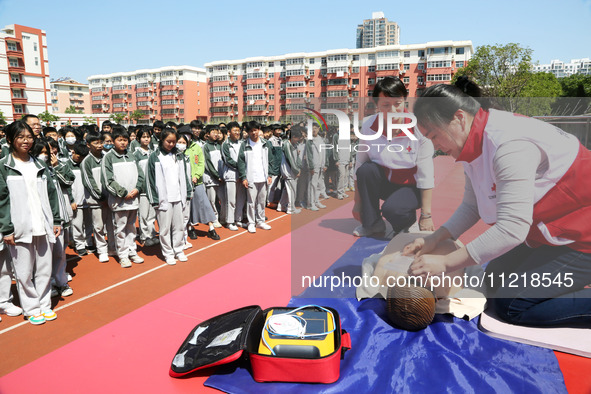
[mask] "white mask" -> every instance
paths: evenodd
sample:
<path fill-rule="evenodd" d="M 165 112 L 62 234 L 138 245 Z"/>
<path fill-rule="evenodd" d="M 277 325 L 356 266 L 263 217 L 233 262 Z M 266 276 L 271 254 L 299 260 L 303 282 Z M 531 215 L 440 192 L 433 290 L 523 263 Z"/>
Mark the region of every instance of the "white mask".
<path fill-rule="evenodd" d="M 66 144 L 71 145 L 75 144 L 76 140 L 76 137 L 67 137 L 65 138 Z"/>
<path fill-rule="evenodd" d="M 39 154 L 38 157 L 39 160 L 47 162 L 48 160 L 48 155 L 46 154 Z"/>
<path fill-rule="evenodd" d="M 176 146 L 177 150 L 181 152 L 184 152 L 186 149 L 186 144 L 181 144 L 177 143 Z"/>

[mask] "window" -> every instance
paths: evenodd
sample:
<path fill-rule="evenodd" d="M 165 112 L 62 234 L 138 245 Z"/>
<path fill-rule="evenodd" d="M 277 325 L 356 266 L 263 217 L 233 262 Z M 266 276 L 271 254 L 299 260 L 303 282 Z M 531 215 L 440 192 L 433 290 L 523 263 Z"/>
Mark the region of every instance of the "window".
<path fill-rule="evenodd" d="M 289 81 L 291 82 L 287 82 L 286 87 L 288 88 L 299 87 L 303 87 L 305 86 L 305 82 L 303 81 Z"/>
<path fill-rule="evenodd" d="M 249 73 L 246 75 L 246 79 L 264 78 L 265 76 L 265 74 L 261 72 L 257 72 L 253 73 Z"/>
<path fill-rule="evenodd" d="M 456 66 L 457 68 L 461 68 L 464 67 L 464 63 L 466 62 L 462 61 L 456 61 Z"/>
<path fill-rule="evenodd" d="M 34 51 L 38 51 L 38 46 L 36 42 L 34 44 Z"/>
<path fill-rule="evenodd" d="M 310 58 L 309 60 L 309 64 L 314 64 L 315 60 L 314 58 Z"/>
<path fill-rule="evenodd" d="M 375 60 L 375 54 L 371 53 L 373 54 L 368 54 L 368 60 Z"/>
<path fill-rule="evenodd" d="M 399 51 L 387 51 L 383 52 L 378 52 L 378 58 L 395 57 L 399 56 Z"/>
<path fill-rule="evenodd" d="M 462 48 L 456 48 L 455 53 L 456 54 L 461 55 L 459 54 L 464 54 L 464 47 L 460 47 Z"/>
<path fill-rule="evenodd" d="M 7 42 L 7 50 L 10 51 L 17 51 L 18 49 L 16 43 L 12 42 Z"/>
<path fill-rule="evenodd" d="M 379 64 L 377 67 L 378 70 L 398 70 L 399 68 L 399 64 L 397 63 L 391 63 L 387 64 Z"/>
<path fill-rule="evenodd" d="M 418 56 L 421 57 L 425 57 L 425 50 L 418 50 Z"/>
<path fill-rule="evenodd" d="M 440 47 L 438 48 L 429 48 L 429 53 L 433 55 L 449 54 L 451 48 L 449 47 Z"/>
<path fill-rule="evenodd" d="M 451 61 L 431 61 L 427 63 L 427 68 L 436 68 L 447 67 L 451 67 Z"/>
<path fill-rule="evenodd" d="M 403 69 L 408 71 L 409 69 L 410 71 L 410 64 L 404 64 L 403 67 L 404 67 Z"/>
<path fill-rule="evenodd" d="M 430 74 L 432 75 L 427 75 L 427 81 L 444 81 L 451 80 L 451 75 L 449 74 Z"/>
<path fill-rule="evenodd" d="M 425 64 L 423 63 L 418 63 L 417 68 L 419 70 L 424 70 L 425 66 Z"/>
<path fill-rule="evenodd" d="M 372 85 L 375 84 L 375 78 L 368 78 L 368 85 Z"/>
<path fill-rule="evenodd" d="M 304 75 L 305 73 L 305 71 L 301 69 L 297 70 L 287 70 L 286 72 L 286 76 L 293 76 Z"/>
<path fill-rule="evenodd" d="M 409 58 L 410 56 L 410 51 L 404 51 L 404 55 L 403 53 L 404 58 Z"/>
<path fill-rule="evenodd" d="M 346 61 L 348 57 L 348 55 L 344 54 L 340 54 L 336 55 L 332 55 L 328 56 L 328 61 Z"/>
<path fill-rule="evenodd" d="M 304 62 L 304 58 L 296 58 L 292 59 L 287 59 L 286 62 L 287 65 L 299 64 L 303 64 Z"/>
<path fill-rule="evenodd" d="M 355 61 L 358 61 L 360 57 L 359 55 L 353 55 L 353 59 L 351 60 Z"/>
<path fill-rule="evenodd" d="M 310 81 L 309 84 L 310 87 L 314 87 L 315 86 L 315 82 L 314 81 Z"/>
<path fill-rule="evenodd" d="M 418 84 L 420 85 L 424 85 L 424 76 L 418 76 L 417 79 Z"/>
<path fill-rule="evenodd" d="M 408 83 L 410 82 L 410 77 L 403 77 L 403 83 L 407 84 Z"/>
<path fill-rule="evenodd" d="M 12 67 L 19 67 L 19 64 L 18 59 L 11 58 L 9 61 L 9 66 Z"/>

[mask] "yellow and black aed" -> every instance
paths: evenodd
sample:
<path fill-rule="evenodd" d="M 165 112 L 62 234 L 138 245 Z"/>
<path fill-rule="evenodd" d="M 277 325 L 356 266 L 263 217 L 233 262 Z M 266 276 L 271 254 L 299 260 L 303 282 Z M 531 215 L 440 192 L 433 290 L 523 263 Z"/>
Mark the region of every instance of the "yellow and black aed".
<path fill-rule="evenodd" d="M 314 359 L 329 355 L 335 351 L 334 316 L 327 310 L 303 309 L 293 312 L 295 308 L 278 308 L 270 310 L 267 314 L 258 350 L 258 354 L 274 355 L 282 357 Z"/>

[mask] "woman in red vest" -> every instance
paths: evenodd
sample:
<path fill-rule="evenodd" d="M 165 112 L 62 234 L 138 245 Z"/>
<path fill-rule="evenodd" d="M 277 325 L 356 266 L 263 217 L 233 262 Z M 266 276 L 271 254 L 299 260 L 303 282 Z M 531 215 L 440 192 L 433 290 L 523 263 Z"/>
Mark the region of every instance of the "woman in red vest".
<path fill-rule="evenodd" d="M 464 78 L 456 86 L 436 85 L 428 88 L 417 101 L 414 110 L 420 128 L 435 146 L 453 157 L 465 167 L 466 183 L 463 202 L 449 220 L 433 234 L 406 246 L 404 254 L 415 254 L 416 258 L 409 269 L 409 274 L 427 277 L 454 271 L 470 265 L 488 263 L 485 276 L 489 303 L 503 319 L 514 324 L 538 326 L 577 325 L 591 325 L 591 288 L 586 287 L 591 281 L 591 153 L 573 136 L 547 123 L 512 113 L 483 108 L 475 96 L 479 96 L 479 87 Z M 428 254 L 439 241 L 449 238 L 457 238 L 481 219 L 492 227 L 463 248 L 443 257 Z"/>

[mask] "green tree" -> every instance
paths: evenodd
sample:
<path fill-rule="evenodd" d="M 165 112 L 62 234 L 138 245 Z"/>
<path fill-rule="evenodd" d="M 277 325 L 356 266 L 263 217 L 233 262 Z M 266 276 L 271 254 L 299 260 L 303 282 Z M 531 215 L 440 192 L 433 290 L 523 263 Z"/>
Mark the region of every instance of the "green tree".
<path fill-rule="evenodd" d="M 38 118 L 42 121 L 48 124 L 51 122 L 55 122 L 59 121 L 60 118 L 59 117 L 55 115 L 50 113 L 47 110 L 43 112 L 39 114 L 38 113 Z"/>
<path fill-rule="evenodd" d="M 91 116 L 83 116 L 84 124 L 96 124 L 97 122 L 95 118 Z"/>
<path fill-rule="evenodd" d="M 466 75 L 483 89 L 483 95 L 490 97 L 503 97 L 508 99 L 504 101 L 510 111 L 514 111 L 516 104 L 515 97 L 520 97 L 530 78 L 532 65 L 531 60 L 532 50 L 528 48 L 522 48 L 519 44 L 511 43 L 504 45 L 485 45 L 478 47 L 467 65 L 456 72 L 453 83 L 459 76 Z"/>
<path fill-rule="evenodd" d="M 6 125 L 6 119 L 2 111 L 0 109 L 0 125 Z"/>
<path fill-rule="evenodd" d="M 573 74 L 573 75 L 559 79 L 563 92 L 562 97 L 591 97 L 591 75 Z"/>
<path fill-rule="evenodd" d="M 140 110 L 137 110 L 137 109 L 130 113 L 129 118 L 137 123 L 140 120 L 144 118 L 145 114 Z"/>
<path fill-rule="evenodd" d="M 127 116 L 126 113 L 114 113 L 110 115 L 110 119 L 112 119 L 115 123 L 120 124 L 125 118 Z"/>
<path fill-rule="evenodd" d="M 64 113 L 69 114 L 82 114 L 83 112 L 83 110 L 77 110 L 74 105 L 70 105 L 69 107 L 65 109 Z"/>
<path fill-rule="evenodd" d="M 552 114 L 552 105 L 556 102 L 558 97 L 562 94 L 562 88 L 560 83 L 552 73 L 547 73 L 541 72 L 539 73 L 529 73 L 526 84 L 521 92 L 520 98 L 516 99 L 516 106 L 515 111 L 528 116 L 543 116 Z"/>

